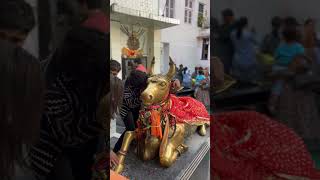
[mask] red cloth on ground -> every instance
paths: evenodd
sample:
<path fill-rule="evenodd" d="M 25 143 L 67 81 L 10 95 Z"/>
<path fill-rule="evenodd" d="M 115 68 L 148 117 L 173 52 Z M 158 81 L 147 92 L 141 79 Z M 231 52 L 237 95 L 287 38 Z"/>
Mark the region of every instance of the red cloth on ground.
<path fill-rule="evenodd" d="M 240 112 L 230 112 L 213 115 L 214 120 L 211 126 L 211 168 L 212 176 L 218 175 L 221 180 L 261 180 L 271 176 L 276 176 L 282 174 L 293 176 L 306 177 L 313 180 L 320 180 L 320 173 L 316 170 L 310 154 L 306 148 L 302 139 L 290 129 L 283 125 L 263 115 L 256 112 L 238 111 Z"/>
<path fill-rule="evenodd" d="M 205 107 L 201 102 L 196 100 L 196 99 L 189 97 L 175 97 L 177 96 L 171 94 L 170 97 L 171 105 L 170 110 L 170 114 L 176 118 L 178 124 L 179 123 L 191 123 L 189 124 L 198 123 L 203 123 L 210 124 L 210 119 L 209 114 Z"/>
<path fill-rule="evenodd" d="M 102 11 L 97 11 L 90 13 L 89 16 L 82 25 L 85 27 L 91 28 L 103 33 L 108 33 L 110 28 L 110 24 L 109 19 Z"/>

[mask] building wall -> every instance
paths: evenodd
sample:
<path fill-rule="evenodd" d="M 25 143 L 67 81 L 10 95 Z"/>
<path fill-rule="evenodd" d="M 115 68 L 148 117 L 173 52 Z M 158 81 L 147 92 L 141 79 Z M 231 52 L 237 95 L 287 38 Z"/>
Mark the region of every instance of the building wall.
<path fill-rule="evenodd" d="M 205 67 L 209 67 L 209 61 L 201 60 L 202 44 L 202 39 L 198 37 L 201 29 L 197 26 L 199 2 L 206 4 L 206 10 L 209 17 L 210 0 L 200 0 L 202 1 L 196 0 L 194 2 L 192 20 L 192 24 L 184 23 L 184 19 L 185 1 L 175 0 L 175 18 L 180 20 L 180 25 L 161 30 L 161 43 L 169 43 L 169 54 L 173 59 L 177 65 L 183 64 L 185 66 L 192 69 L 196 66 L 200 65 Z M 168 71 L 168 65 L 162 65 L 162 71 Z M 160 3 L 164 8 L 165 0 Z M 163 62 L 167 62 L 164 59 Z"/>

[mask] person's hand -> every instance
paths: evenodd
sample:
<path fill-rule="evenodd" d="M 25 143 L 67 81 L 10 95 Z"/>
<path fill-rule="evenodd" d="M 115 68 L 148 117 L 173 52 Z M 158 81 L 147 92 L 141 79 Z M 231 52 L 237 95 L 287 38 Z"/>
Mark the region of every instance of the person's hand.
<path fill-rule="evenodd" d="M 177 79 L 173 81 L 172 84 L 172 93 L 175 93 L 183 89 L 185 87 L 181 86 L 181 85 L 180 81 Z"/>
<path fill-rule="evenodd" d="M 177 79 L 173 81 L 173 86 L 172 84 L 173 88 L 173 89 L 177 90 L 181 88 L 181 84 L 179 80 Z"/>
<path fill-rule="evenodd" d="M 111 150 L 110 153 L 110 167 L 117 166 L 119 164 L 119 160 L 117 155 Z"/>

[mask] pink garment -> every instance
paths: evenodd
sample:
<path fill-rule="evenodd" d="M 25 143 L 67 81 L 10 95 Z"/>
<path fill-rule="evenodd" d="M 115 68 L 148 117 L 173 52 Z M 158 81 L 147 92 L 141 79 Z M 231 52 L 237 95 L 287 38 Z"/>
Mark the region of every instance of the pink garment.
<path fill-rule="evenodd" d="M 141 71 L 147 73 L 147 72 L 146 68 L 142 65 L 141 64 L 137 66 L 136 70 Z"/>
<path fill-rule="evenodd" d="M 110 29 L 109 19 L 103 12 L 99 11 L 96 11 L 91 13 L 90 12 L 89 16 L 82 25 L 85 27 L 89 28 L 94 29 L 103 33 L 109 33 Z"/>

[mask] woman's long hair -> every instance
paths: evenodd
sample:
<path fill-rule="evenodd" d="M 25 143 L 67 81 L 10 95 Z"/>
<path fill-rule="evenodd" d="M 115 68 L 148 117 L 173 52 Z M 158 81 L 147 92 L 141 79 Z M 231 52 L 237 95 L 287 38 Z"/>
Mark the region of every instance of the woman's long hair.
<path fill-rule="evenodd" d="M 10 179 L 14 174 L 16 163 L 22 162 L 23 158 L 23 146 L 34 143 L 37 139 L 39 134 L 41 113 L 43 109 L 43 98 L 44 82 L 39 62 L 32 56 L 21 48 L 17 47 L 9 42 L 0 41 L 0 82 L 1 86 L 0 91 L 0 169 L 0 177 L 4 179 Z"/>
<path fill-rule="evenodd" d="M 89 103 L 92 111 L 94 111 L 99 101 L 109 90 L 109 86 L 108 82 L 110 73 L 109 71 L 110 65 L 109 60 L 109 35 L 84 27 L 76 27 L 68 33 L 64 42 L 61 48 L 57 50 L 57 51 L 53 57 L 52 62 L 49 66 L 47 77 L 48 86 L 49 88 L 51 83 L 56 77 L 56 75 L 62 72 L 73 78 L 78 84 L 80 95 L 84 100 L 84 101 Z"/>
<path fill-rule="evenodd" d="M 123 92 L 124 84 L 122 80 L 117 77 L 113 75 L 110 75 L 110 106 L 109 111 L 110 109 L 110 115 L 112 116 L 117 112 L 118 106 L 119 108 L 122 102 L 123 96 Z"/>
<path fill-rule="evenodd" d="M 236 33 L 237 39 L 240 39 L 242 36 L 243 30 L 248 24 L 248 19 L 245 17 L 241 17 L 237 23 L 237 29 L 236 27 L 237 31 L 237 35 Z"/>

